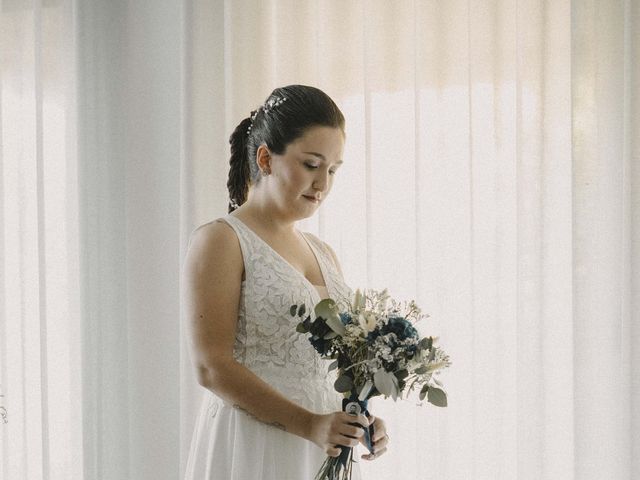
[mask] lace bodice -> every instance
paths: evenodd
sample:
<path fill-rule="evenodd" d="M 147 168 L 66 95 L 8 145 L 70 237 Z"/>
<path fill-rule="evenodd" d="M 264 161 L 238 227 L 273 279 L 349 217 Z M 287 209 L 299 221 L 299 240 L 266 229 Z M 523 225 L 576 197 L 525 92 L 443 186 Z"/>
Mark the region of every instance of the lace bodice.
<path fill-rule="evenodd" d="M 234 229 L 239 240 L 244 261 L 245 279 L 242 283 L 237 328 L 234 349 L 234 358 L 291 400 L 317 413 L 325 413 L 340 408 L 338 395 L 333 388 L 334 373 L 327 373 L 328 361 L 321 359 L 308 340 L 308 335 L 295 332 L 299 317 L 291 317 L 289 310 L 291 305 L 304 303 L 309 311 L 321 298 L 319 291 L 303 274 L 296 269 L 239 219 L 231 214 L 223 218 Z M 303 237 L 309 245 L 317 260 L 325 282 L 328 295 L 339 303 L 344 303 L 351 298 L 351 290 L 344 282 L 326 246 L 312 235 L 303 233 Z"/>

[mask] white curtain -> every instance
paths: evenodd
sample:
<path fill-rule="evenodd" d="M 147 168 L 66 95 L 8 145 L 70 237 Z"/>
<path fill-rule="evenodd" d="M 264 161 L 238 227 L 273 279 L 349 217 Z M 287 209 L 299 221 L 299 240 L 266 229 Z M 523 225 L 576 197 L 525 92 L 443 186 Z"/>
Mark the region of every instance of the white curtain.
<path fill-rule="evenodd" d="M 1 7 L 0 40 L 1 61 L 0 94 L 0 213 L 2 220 L 0 224 L 0 410 L 1 454 L 0 477 L 4 479 L 82 478 L 82 424 L 76 418 L 83 406 L 80 360 L 81 354 L 80 302 L 76 295 L 79 285 L 79 195 L 75 91 L 77 83 L 71 5 L 67 2 L 50 2 L 46 5 L 4 0 Z"/>
<path fill-rule="evenodd" d="M 317 217 L 300 225 L 332 244 L 352 287 L 388 287 L 394 296 L 416 299 L 431 316 L 421 330 L 438 336 L 455 363 L 443 377 L 449 396 L 449 408 L 375 399 L 372 410 L 386 419 L 392 443 L 387 455 L 362 464 L 368 478 L 519 479 L 631 479 L 640 476 L 640 255 L 640 2 L 498 0 L 384 1 L 182 0 L 142 1 L 2 0 L 0 107 L 2 211 L 0 289 L 2 478 L 176 479 L 182 473 L 199 398 L 179 320 L 179 271 L 189 233 L 197 225 L 225 214 L 229 134 L 276 86 L 297 83 L 319 86 L 334 98 L 348 118 L 345 161 L 329 199 Z"/>

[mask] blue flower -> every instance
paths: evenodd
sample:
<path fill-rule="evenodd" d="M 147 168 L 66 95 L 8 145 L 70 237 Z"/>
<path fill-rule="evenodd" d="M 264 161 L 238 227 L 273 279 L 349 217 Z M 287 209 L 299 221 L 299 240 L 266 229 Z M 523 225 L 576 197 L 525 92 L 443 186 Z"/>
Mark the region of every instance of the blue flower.
<path fill-rule="evenodd" d="M 418 339 L 419 335 L 417 331 L 414 327 L 409 321 L 402 317 L 391 317 L 386 324 L 382 326 L 381 330 L 381 334 L 384 335 L 388 333 L 393 333 L 397 336 L 398 340 L 404 340 L 408 338 L 414 338 Z"/>

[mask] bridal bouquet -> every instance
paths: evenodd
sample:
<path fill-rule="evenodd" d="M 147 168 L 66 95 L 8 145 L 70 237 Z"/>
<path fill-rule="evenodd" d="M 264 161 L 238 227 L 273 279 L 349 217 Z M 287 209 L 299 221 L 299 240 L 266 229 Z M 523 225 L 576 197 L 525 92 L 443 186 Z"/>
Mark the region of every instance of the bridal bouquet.
<path fill-rule="evenodd" d="M 419 398 L 440 407 L 447 407 L 447 397 L 441 383 L 436 377 L 439 372 L 450 365 L 449 357 L 436 344 L 434 337 L 420 337 L 413 324 L 429 315 L 423 315 L 415 302 L 399 302 L 390 298 L 386 289 L 380 292 L 372 290 L 356 291 L 352 302 L 343 311 L 333 299 L 323 299 L 314 307 L 315 319 L 308 315 L 305 305 L 291 305 L 290 314 L 301 319 L 296 331 L 310 335 L 309 340 L 315 349 L 323 358 L 335 360 L 329 365 L 329 372 L 338 368 L 338 375 L 334 385 L 335 389 L 344 395 L 342 410 L 354 414 L 362 413 L 368 416 L 367 399 L 380 395 L 397 399 L 419 387 Z M 314 480 L 343 480 L 351 478 L 352 448 L 340 446 L 342 451 L 340 457 L 328 457 Z M 371 439 L 372 427 L 365 431 L 365 439 L 368 449 L 372 451 Z"/>

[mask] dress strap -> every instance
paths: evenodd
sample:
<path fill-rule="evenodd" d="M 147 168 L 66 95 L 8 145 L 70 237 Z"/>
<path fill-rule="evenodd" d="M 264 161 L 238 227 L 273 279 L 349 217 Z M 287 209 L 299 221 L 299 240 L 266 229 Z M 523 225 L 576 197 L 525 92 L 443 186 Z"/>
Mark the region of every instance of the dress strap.
<path fill-rule="evenodd" d="M 254 252 L 256 247 L 251 240 L 251 235 L 244 229 L 246 228 L 242 222 L 230 215 L 227 215 L 219 219 L 228 224 L 234 231 L 239 241 L 243 258 L 245 273 L 245 278 L 249 279 L 252 273 L 252 269 L 250 259 L 254 256 Z"/>

